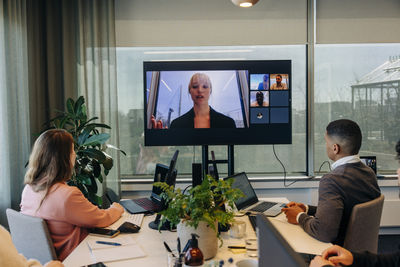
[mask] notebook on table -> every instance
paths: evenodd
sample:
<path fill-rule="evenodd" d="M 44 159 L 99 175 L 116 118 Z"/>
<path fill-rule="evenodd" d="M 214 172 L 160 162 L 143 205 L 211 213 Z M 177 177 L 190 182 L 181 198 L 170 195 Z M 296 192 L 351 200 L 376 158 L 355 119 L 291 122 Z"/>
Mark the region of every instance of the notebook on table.
<path fill-rule="evenodd" d="M 246 174 L 243 172 L 235 175 L 224 178 L 225 179 L 233 178 L 234 180 L 233 185 L 232 183 L 232 188 L 236 188 L 241 190 L 245 196 L 235 201 L 236 208 L 242 212 L 248 212 L 252 214 L 262 213 L 263 215 L 274 217 L 280 214 L 283 207 L 285 207 L 285 203 L 281 203 L 265 201 L 260 201 L 257 196 Z"/>

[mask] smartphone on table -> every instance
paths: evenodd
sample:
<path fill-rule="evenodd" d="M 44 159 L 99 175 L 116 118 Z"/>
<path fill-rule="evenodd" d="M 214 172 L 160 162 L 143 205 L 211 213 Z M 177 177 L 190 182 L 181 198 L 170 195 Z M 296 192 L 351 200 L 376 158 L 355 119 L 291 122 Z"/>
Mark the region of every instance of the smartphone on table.
<path fill-rule="evenodd" d="M 105 237 L 109 237 L 112 238 L 118 235 L 121 232 L 118 230 L 114 230 L 102 228 L 89 228 L 89 233 L 94 234 L 92 235 L 97 235 Z"/>

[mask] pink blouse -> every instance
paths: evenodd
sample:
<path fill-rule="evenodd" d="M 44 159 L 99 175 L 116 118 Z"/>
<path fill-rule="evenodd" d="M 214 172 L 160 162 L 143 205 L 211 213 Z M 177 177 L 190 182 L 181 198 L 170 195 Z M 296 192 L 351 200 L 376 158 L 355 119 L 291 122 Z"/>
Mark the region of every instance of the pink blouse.
<path fill-rule="evenodd" d="M 53 243 L 59 259 L 62 262 L 82 240 L 87 236 L 88 232 L 85 228 L 96 227 L 105 227 L 113 223 L 120 217 L 123 212 L 123 208 L 113 205 L 108 210 L 100 209 L 88 201 L 79 189 L 73 186 L 69 186 L 64 183 L 57 183 L 51 187 L 48 194 L 39 209 L 38 208 L 40 202 L 45 192 L 34 192 L 30 185 L 26 185 L 22 193 L 21 208 L 21 213 L 28 215 L 42 218 L 46 220 Z"/>

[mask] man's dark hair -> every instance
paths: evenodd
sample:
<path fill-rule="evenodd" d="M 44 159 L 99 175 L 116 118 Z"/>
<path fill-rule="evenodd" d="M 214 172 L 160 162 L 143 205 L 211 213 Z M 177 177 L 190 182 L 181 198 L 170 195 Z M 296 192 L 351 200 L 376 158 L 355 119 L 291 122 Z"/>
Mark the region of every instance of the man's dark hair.
<path fill-rule="evenodd" d="M 280 76 L 278 77 L 282 78 L 282 75 L 281 74 L 277 74 L 276 77 Z"/>
<path fill-rule="evenodd" d="M 399 140 L 396 145 L 396 151 L 397 153 L 396 157 L 399 161 L 400 159 L 400 140 Z"/>
<path fill-rule="evenodd" d="M 361 131 L 358 125 L 353 121 L 345 119 L 341 119 L 330 122 L 326 128 L 327 134 L 329 137 L 333 137 L 337 140 L 340 147 L 345 153 L 352 155 L 356 155 L 359 151 L 361 146 L 362 140 L 362 136 Z"/>

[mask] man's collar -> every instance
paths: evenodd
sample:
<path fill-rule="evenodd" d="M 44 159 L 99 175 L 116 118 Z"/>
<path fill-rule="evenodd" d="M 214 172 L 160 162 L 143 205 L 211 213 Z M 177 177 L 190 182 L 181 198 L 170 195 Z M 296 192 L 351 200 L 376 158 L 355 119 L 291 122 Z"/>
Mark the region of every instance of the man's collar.
<path fill-rule="evenodd" d="M 360 162 L 360 159 L 358 154 L 356 155 L 346 156 L 339 159 L 332 164 L 332 169 L 334 169 L 339 166 L 349 163 L 355 163 Z"/>

